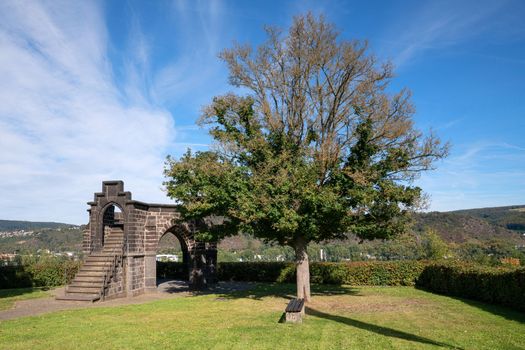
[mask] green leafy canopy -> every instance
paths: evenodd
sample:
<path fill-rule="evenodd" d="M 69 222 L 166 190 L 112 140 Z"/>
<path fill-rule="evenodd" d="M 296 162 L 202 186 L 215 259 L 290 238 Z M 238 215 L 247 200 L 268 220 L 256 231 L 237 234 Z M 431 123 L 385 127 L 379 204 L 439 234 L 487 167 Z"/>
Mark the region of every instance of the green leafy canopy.
<path fill-rule="evenodd" d="M 431 169 L 436 160 L 446 155 L 448 147 L 432 134 L 426 136 L 414 127 L 412 119 L 414 112 L 409 92 L 405 90 L 393 95 L 385 91 L 392 77 L 392 67 L 388 64 L 378 65 L 374 56 L 366 54 L 366 42 L 339 40 L 337 31 L 323 19 L 308 15 L 295 18 L 287 34 L 276 28 L 267 28 L 268 40 L 255 51 L 248 46 L 237 45 L 222 52 L 220 56 L 229 67 L 231 84 L 249 92 L 246 96 L 231 94 L 215 97 L 210 105 L 205 108 L 199 123 L 209 129 L 215 144 L 210 151 L 193 153 L 189 151 L 179 159 L 168 158 L 165 169 L 165 185 L 169 196 L 181 204 L 182 220 L 199 220 L 213 215 L 224 218 L 200 231 L 201 238 L 216 239 L 242 231 L 279 244 L 294 246 L 298 243 L 340 238 L 351 232 L 364 239 L 387 238 L 403 231 L 407 223 L 407 214 L 421 203 L 422 190 L 412 184 L 420 172 Z"/>

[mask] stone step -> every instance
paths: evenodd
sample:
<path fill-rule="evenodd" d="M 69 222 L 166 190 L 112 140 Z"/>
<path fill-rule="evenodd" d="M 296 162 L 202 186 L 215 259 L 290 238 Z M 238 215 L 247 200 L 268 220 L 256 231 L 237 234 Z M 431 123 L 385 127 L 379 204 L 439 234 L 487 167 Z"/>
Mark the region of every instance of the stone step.
<path fill-rule="evenodd" d="M 78 293 L 85 294 L 96 294 L 100 292 L 101 286 L 82 287 L 74 286 L 70 286 L 66 287 L 66 294 Z"/>
<path fill-rule="evenodd" d="M 109 256 L 108 255 L 104 256 L 90 257 L 85 260 L 84 264 L 101 263 L 108 263 L 112 261 L 113 259 L 113 255 Z"/>
<path fill-rule="evenodd" d="M 111 262 L 108 258 L 107 260 L 93 261 L 86 260 L 82 266 L 97 266 L 106 267 L 110 265 Z"/>
<path fill-rule="evenodd" d="M 109 252 L 105 251 L 107 252 L 99 252 L 93 253 L 88 257 L 93 258 L 107 258 L 112 257 L 116 254 L 111 253 L 113 252 Z"/>
<path fill-rule="evenodd" d="M 117 252 L 122 250 L 122 245 L 120 244 L 112 245 L 114 244 L 109 244 L 105 246 L 104 247 L 103 252 L 109 252 L 113 251 Z"/>
<path fill-rule="evenodd" d="M 83 282 L 98 283 L 102 283 L 103 281 L 103 276 L 78 276 L 78 273 L 77 276 L 73 279 L 72 283 Z"/>
<path fill-rule="evenodd" d="M 102 280 L 92 281 L 77 281 L 73 280 L 67 287 L 81 287 L 94 288 L 96 287 L 100 289 L 100 288 L 102 285 Z"/>
<path fill-rule="evenodd" d="M 74 295 L 70 295 L 56 296 L 55 300 L 70 301 L 81 301 L 92 302 L 96 301 L 100 299 L 100 294 L 72 294 Z"/>
<path fill-rule="evenodd" d="M 90 271 L 85 271 L 81 270 L 77 273 L 76 277 L 103 277 L 105 273 L 105 271 L 104 270 Z"/>
<path fill-rule="evenodd" d="M 105 251 L 107 255 L 111 257 L 112 260 L 115 255 L 120 255 L 121 253 L 121 249 L 119 248 L 117 249 L 109 249 Z"/>
<path fill-rule="evenodd" d="M 106 271 L 107 269 L 108 264 L 104 265 L 85 265 L 85 264 L 80 268 L 79 272 L 83 272 L 100 271 Z"/>
<path fill-rule="evenodd" d="M 111 261 L 113 259 L 115 255 L 119 255 L 121 253 L 121 249 L 109 249 L 105 251 L 107 255 L 107 256 L 111 257 Z"/>

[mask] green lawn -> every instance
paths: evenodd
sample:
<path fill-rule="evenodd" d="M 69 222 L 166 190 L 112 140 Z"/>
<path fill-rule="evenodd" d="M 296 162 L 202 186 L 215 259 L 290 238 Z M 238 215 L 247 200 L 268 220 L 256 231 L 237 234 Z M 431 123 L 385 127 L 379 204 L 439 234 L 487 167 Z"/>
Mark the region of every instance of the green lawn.
<path fill-rule="evenodd" d="M 15 302 L 20 300 L 24 300 L 38 298 L 46 297 L 50 295 L 47 291 L 41 288 L 23 288 L 19 289 L 0 289 L 0 310 L 4 310 L 9 309 L 13 307 Z"/>
<path fill-rule="evenodd" d="M 163 349 L 167 348 L 218 349 L 436 349 L 443 348 L 472 349 L 525 349 L 525 315 L 509 309 L 436 295 L 408 287 L 378 287 L 340 288 L 321 286 L 315 288 L 314 300 L 308 307 L 305 322 L 298 325 L 277 323 L 287 303 L 286 296 L 293 292 L 293 285 L 259 285 L 252 290 L 231 295 L 208 295 L 162 300 L 140 305 L 75 310 L 0 322 L 0 349 Z"/>

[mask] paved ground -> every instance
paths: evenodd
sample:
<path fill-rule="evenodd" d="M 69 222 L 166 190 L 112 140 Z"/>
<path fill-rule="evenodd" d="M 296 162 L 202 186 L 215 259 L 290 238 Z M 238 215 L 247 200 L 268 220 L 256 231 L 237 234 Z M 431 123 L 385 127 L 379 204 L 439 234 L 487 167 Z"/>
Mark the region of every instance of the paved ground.
<path fill-rule="evenodd" d="M 166 281 L 158 285 L 157 292 L 144 294 L 138 296 L 126 298 L 119 298 L 101 302 L 94 302 L 60 301 L 55 299 L 55 295 L 64 295 L 64 288 L 58 288 L 50 291 L 50 297 L 17 301 L 12 309 L 0 311 L 0 320 L 5 320 L 28 316 L 38 315 L 62 310 L 95 307 L 108 307 L 143 303 L 156 300 L 180 297 L 186 297 L 194 295 L 189 289 L 187 283 L 183 281 Z M 213 288 L 204 293 L 227 293 L 235 291 L 248 289 L 252 284 L 248 283 L 234 282 L 220 282 Z"/>

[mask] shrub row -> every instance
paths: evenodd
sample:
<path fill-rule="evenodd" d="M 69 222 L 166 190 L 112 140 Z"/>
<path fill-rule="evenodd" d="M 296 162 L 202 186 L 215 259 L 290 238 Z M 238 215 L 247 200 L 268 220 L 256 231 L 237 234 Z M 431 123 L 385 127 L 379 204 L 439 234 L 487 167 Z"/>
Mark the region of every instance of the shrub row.
<path fill-rule="evenodd" d="M 414 285 L 415 281 L 428 263 L 419 261 L 391 261 L 387 262 L 362 262 L 340 263 L 310 263 L 311 282 L 325 284 L 379 285 Z M 252 281 L 259 282 L 295 282 L 295 264 L 288 262 L 231 262 L 218 264 L 218 280 Z"/>
<path fill-rule="evenodd" d="M 513 307 L 520 310 L 525 311 L 525 268 L 493 267 L 489 267 L 458 262 L 451 262 L 449 263 L 437 263 L 430 265 L 425 268 L 416 282 L 416 286 L 430 291 L 442 294 L 472 299 L 494 304 L 499 304 Z"/>
<path fill-rule="evenodd" d="M 310 269 L 312 283 L 331 284 L 408 286 L 413 285 L 436 293 L 472 299 L 490 303 L 510 306 L 525 312 L 525 268 L 497 267 L 489 267 L 460 262 L 391 261 L 383 262 L 324 263 L 311 263 Z M 51 257 L 25 258 L 16 265 L 0 266 L 0 288 L 18 288 L 40 286 L 55 286 L 67 284 L 74 276 L 82 263 L 66 259 Z M 224 262 L 218 264 L 218 280 L 250 281 L 257 282 L 295 282 L 295 264 L 290 262 Z M 157 277 L 187 278 L 187 271 L 183 263 L 167 262 L 158 262 L 157 267 Z"/>
<path fill-rule="evenodd" d="M 187 280 L 189 276 L 189 272 L 187 266 L 182 262 L 169 262 L 171 261 L 166 262 L 156 261 L 157 271 L 157 278 L 171 278 L 176 279 Z"/>
<path fill-rule="evenodd" d="M 35 287 L 44 286 L 57 286 L 66 284 L 71 281 L 79 269 L 81 262 L 68 259 L 48 256 L 42 257 L 27 257 L 19 261 L 15 264 L 4 266 L 0 266 L 0 289 L 13 288 Z"/>

